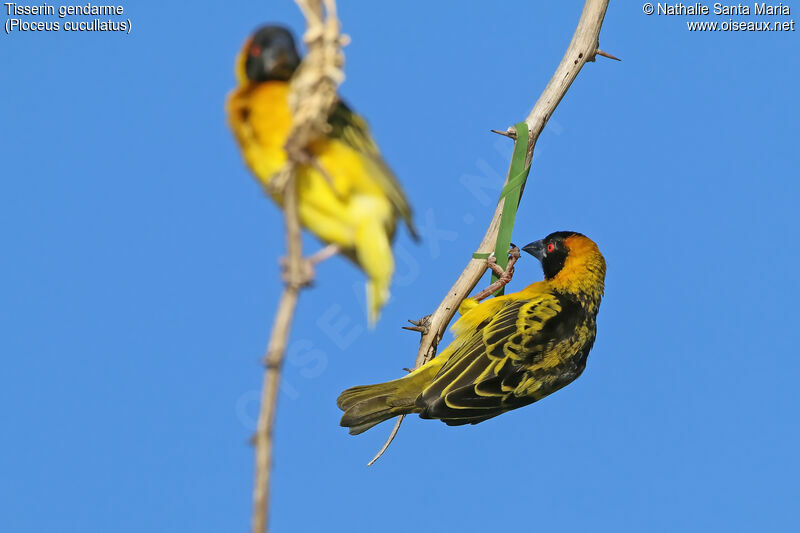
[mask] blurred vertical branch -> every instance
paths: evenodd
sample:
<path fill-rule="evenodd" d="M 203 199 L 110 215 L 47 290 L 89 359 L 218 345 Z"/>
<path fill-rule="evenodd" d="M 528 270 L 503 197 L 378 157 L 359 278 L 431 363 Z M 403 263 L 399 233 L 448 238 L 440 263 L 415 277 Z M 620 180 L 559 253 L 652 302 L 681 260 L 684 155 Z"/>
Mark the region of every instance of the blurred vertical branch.
<path fill-rule="evenodd" d="M 614 58 L 599 49 L 599 36 L 609 0 L 586 0 L 580 19 L 571 41 L 559 65 L 525 121 L 529 129 L 529 135 L 525 168 L 530 167 L 536 142 L 551 116 L 584 65 L 595 60 L 596 54 Z M 420 321 L 421 339 L 416 360 L 413 369 L 417 369 L 436 356 L 438 345 L 461 302 L 468 296 L 488 268 L 485 260 L 472 258 L 434 312 Z M 495 249 L 505 199 L 501 197 L 485 234 L 476 252 L 486 254 Z M 386 450 L 398 432 L 404 416 L 400 415 L 383 446 L 368 464 L 372 465 Z M 516 133 L 513 127 L 504 132 L 498 132 L 516 140 Z M 507 78 L 513 87 L 515 73 L 511 72 Z M 520 53 L 519 58 L 529 57 Z"/>
<path fill-rule="evenodd" d="M 262 387 L 261 404 L 255 438 L 255 466 L 251 531 L 255 533 L 266 533 L 269 517 L 270 480 L 273 460 L 273 434 L 278 395 L 285 352 L 300 290 L 310 283 L 312 274 L 311 264 L 303 258 L 295 172 L 298 165 L 310 163 L 306 148 L 310 142 L 327 132 L 327 119 L 336 101 L 337 89 L 344 77 L 342 70 L 344 59 L 341 49 L 347 42 L 347 38 L 341 35 L 335 0 L 295 0 L 306 18 L 307 28 L 304 37 L 308 52 L 291 82 L 289 104 L 292 111 L 293 123 L 285 146 L 289 161 L 274 180 L 282 193 L 287 242 L 287 257 L 284 275 L 284 289 L 278 306 L 264 360 L 266 368 Z"/>

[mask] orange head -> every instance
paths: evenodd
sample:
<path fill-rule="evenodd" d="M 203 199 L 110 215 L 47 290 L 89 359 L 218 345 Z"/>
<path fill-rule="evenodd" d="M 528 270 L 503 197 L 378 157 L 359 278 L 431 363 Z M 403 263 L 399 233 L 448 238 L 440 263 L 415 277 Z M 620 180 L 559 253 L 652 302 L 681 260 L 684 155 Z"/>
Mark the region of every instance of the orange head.
<path fill-rule="evenodd" d="M 545 279 L 558 289 L 574 293 L 583 293 L 598 299 L 602 297 L 606 267 L 605 261 L 596 244 L 591 240 L 580 233 L 567 231 L 560 231 L 550 234 L 545 238 L 527 245 L 522 249 L 541 261 Z"/>

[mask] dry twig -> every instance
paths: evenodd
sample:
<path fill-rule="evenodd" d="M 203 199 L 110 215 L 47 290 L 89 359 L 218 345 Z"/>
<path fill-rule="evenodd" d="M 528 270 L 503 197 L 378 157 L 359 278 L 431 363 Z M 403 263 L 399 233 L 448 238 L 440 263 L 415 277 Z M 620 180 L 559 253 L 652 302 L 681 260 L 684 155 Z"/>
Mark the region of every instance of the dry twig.
<path fill-rule="evenodd" d="M 525 121 L 529 128 L 530 135 L 527 152 L 526 168 L 530 166 L 535 145 L 548 120 L 586 62 L 593 61 L 599 49 L 599 35 L 609 0 L 586 0 L 579 22 L 568 48 L 556 70 Z M 422 334 L 414 369 L 418 368 L 435 357 L 439 343 L 443 336 L 447 327 L 462 301 L 468 296 L 488 268 L 485 260 L 471 259 L 463 271 L 430 318 L 427 331 Z M 478 254 L 493 252 L 496 243 L 504 202 L 502 197 L 498 203 L 488 228 L 477 250 Z M 400 415 L 386 442 L 368 465 L 372 465 L 386 450 L 398 431 L 405 415 Z M 497 133 L 516 139 L 516 133 L 512 127 L 505 132 L 492 130 Z"/>
<path fill-rule="evenodd" d="M 287 232 L 287 254 L 284 290 L 279 303 L 264 361 L 266 368 L 262 390 L 260 410 L 255 438 L 255 466 L 251 531 L 255 533 L 266 533 L 269 514 L 269 492 L 273 455 L 273 430 L 284 355 L 300 290 L 311 282 L 311 263 L 302 256 L 300 223 L 298 214 L 295 169 L 300 164 L 316 164 L 305 151 L 310 142 L 327 132 L 327 119 L 335 103 L 337 89 L 344 76 L 341 69 L 344 61 L 341 49 L 347 38 L 340 35 L 335 0 L 296 0 L 307 20 L 307 31 L 304 37 L 309 52 L 292 81 L 290 100 L 294 120 L 286 145 L 289 162 L 273 180 L 282 188 L 285 221 Z"/>

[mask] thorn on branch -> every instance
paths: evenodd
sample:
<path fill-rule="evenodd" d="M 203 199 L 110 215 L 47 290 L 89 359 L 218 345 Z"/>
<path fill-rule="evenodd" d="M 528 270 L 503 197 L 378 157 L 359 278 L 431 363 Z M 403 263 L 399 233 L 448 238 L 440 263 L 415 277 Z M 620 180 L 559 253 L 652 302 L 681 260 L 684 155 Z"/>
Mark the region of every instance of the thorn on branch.
<path fill-rule="evenodd" d="M 490 131 L 497 134 L 511 138 L 511 139 L 516 140 L 517 137 L 516 132 L 511 129 L 504 131 L 492 129 Z"/>
<path fill-rule="evenodd" d="M 403 326 L 402 329 L 419 332 L 423 335 L 425 335 L 429 332 L 429 328 L 431 321 L 431 315 L 427 315 L 419 320 L 413 320 L 409 319 L 408 322 L 414 326 Z"/>
<path fill-rule="evenodd" d="M 597 49 L 595 53 L 595 55 L 599 55 L 613 60 L 620 61 L 621 61 L 621 59 L 599 49 Z"/>

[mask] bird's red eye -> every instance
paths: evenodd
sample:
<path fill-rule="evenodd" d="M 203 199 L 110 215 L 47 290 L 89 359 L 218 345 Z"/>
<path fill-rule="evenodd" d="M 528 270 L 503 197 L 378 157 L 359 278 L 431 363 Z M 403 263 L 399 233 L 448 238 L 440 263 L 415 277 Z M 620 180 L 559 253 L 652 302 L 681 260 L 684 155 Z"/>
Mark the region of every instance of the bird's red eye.
<path fill-rule="evenodd" d="M 253 57 L 258 57 L 261 53 L 261 48 L 257 45 L 253 45 L 250 49 L 250 55 Z"/>
<path fill-rule="evenodd" d="M 547 252 L 553 252 L 555 248 L 555 246 L 552 242 L 547 244 Z"/>

